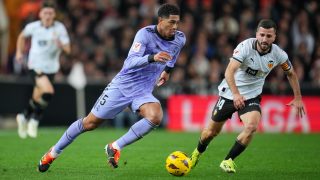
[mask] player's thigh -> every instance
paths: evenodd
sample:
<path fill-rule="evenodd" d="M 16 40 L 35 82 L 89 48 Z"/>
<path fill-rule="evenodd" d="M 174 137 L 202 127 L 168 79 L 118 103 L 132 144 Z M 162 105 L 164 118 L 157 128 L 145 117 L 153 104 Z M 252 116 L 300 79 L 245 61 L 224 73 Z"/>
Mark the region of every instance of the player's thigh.
<path fill-rule="evenodd" d="M 114 119 L 116 115 L 122 111 L 132 103 L 132 98 L 125 97 L 120 91 L 118 88 L 108 86 L 102 93 L 98 99 L 97 100 L 91 111 L 91 113 L 95 115 L 97 117 L 103 119 Z"/>
<path fill-rule="evenodd" d="M 254 131 L 256 130 L 258 126 L 261 119 L 261 115 L 259 111 L 253 110 L 255 111 L 250 111 L 245 113 L 241 115 L 240 116 L 241 121 L 244 123 L 244 127 L 247 128 L 252 129 Z"/>
<path fill-rule="evenodd" d="M 212 112 L 212 120 L 215 122 L 224 122 L 232 117 L 232 114 L 237 110 L 234 107 L 233 101 L 220 96 Z"/>
<path fill-rule="evenodd" d="M 261 119 L 261 108 L 260 106 L 261 98 L 259 95 L 258 97 L 250 99 L 246 101 L 245 102 L 245 107 L 242 109 L 238 111 L 239 116 L 245 127 L 256 129 Z"/>
<path fill-rule="evenodd" d="M 39 75 L 41 76 L 36 76 L 35 79 L 36 86 L 34 87 L 36 88 L 42 93 L 49 93 L 53 94 L 54 93 L 54 89 L 52 83 L 47 75 Z"/>
<path fill-rule="evenodd" d="M 54 93 L 54 89 L 52 83 L 54 76 L 54 74 L 50 74 L 38 73 L 34 70 L 30 70 L 29 73 L 34 83 L 34 89 L 38 89 L 37 90 L 40 94 L 43 93 L 49 93 L 53 94 Z"/>
<path fill-rule="evenodd" d="M 134 112 L 136 112 L 138 111 L 140 115 L 150 120 L 155 120 L 156 122 L 154 123 L 161 123 L 158 121 L 161 121 L 163 116 L 163 112 L 159 100 L 155 98 L 152 94 L 148 94 L 146 95 L 134 98 L 132 103 L 131 107 Z"/>

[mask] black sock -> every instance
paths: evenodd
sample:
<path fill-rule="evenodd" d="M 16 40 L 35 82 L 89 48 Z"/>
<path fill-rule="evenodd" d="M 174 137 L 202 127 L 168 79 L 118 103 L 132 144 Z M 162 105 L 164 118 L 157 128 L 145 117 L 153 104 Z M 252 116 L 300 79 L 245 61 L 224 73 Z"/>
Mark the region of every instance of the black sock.
<path fill-rule="evenodd" d="M 239 140 L 236 140 L 235 144 L 233 146 L 226 157 L 225 156 L 225 160 L 228 160 L 230 158 L 233 160 L 240 154 L 245 150 L 246 146 L 240 143 Z"/>
<path fill-rule="evenodd" d="M 203 143 L 201 140 L 201 138 L 198 143 L 198 144 L 197 148 L 200 153 L 203 153 L 206 149 L 209 143 Z"/>
<path fill-rule="evenodd" d="M 33 114 L 35 110 L 36 106 L 35 104 L 36 102 L 32 99 L 30 99 L 27 107 L 23 112 L 24 116 L 28 119 L 30 118 L 31 114 Z"/>

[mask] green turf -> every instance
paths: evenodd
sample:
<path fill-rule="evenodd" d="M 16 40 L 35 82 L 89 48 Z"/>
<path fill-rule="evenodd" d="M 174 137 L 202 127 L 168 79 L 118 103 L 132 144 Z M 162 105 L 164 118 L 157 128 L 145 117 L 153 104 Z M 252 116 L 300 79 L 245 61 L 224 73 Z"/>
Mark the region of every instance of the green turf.
<path fill-rule="evenodd" d="M 157 130 L 153 132 L 140 141 L 127 147 L 122 151 L 119 168 L 114 170 L 111 169 L 107 166 L 103 148 L 105 144 L 116 139 L 126 131 L 102 128 L 95 131 L 86 133 L 82 135 L 70 146 L 65 151 L 52 165 L 49 171 L 45 173 L 40 173 L 36 171 L 38 161 L 46 150 L 57 141 L 64 131 L 64 128 L 57 128 L 47 129 L 41 128 L 38 139 L 29 139 L 23 140 L 18 138 L 15 130 L 0 130 L 0 180 L 15 179 L 100 179 L 178 179 L 167 173 L 164 166 L 167 155 L 176 150 L 180 150 L 190 154 L 195 147 L 200 133 L 175 133 L 162 130 Z M 229 150 L 234 141 L 236 134 L 222 134 L 212 142 L 206 152 L 202 157 L 197 167 L 186 176 L 181 178 L 192 179 L 277 179 L 281 180 L 286 179 L 319 179 L 320 175 L 320 134 L 257 134 L 252 143 L 244 153 L 236 159 L 237 169 L 237 174 L 226 174 L 219 169 L 219 164 Z"/>

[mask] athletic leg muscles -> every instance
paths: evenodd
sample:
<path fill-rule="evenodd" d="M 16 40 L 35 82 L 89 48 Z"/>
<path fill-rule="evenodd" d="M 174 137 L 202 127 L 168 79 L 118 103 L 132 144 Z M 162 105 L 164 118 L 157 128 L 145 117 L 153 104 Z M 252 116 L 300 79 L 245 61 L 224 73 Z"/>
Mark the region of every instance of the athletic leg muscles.
<path fill-rule="evenodd" d="M 95 129 L 100 125 L 102 124 L 104 120 L 97 117 L 91 112 L 90 112 L 87 117 L 85 117 L 82 123 L 83 123 L 83 126 L 86 131 L 90 131 Z"/>
<path fill-rule="evenodd" d="M 244 145 L 248 145 L 250 142 L 252 138 L 255 131 L 256 131 L 260 121 L 261 117 L 261 116 L 260 112 L 256 111 L 251 111 L 241 115 L 240 117 L 243 123 L 244 123 L 244 127 L 243 131 L 239 134 L 237 138 L 240 143 Z"/>
<path fill-rule="evenodd" d="M 163 117 L 163 112 L 160 104 L 155 102 L 151 103 L 146 103 L 140 106 L 139 110 L 140 115 L 144 117 L 144 118 L 148 120 L 155 125 L 160 125 L 161 122 Z"/>
<path fill-rule="evenodd" d="M 206 128 L 204 129 L 203 130 L 201 134 L 201 138 L 200 139 L 202 143 L 207 144 L 216 136 L 219 134 L 225 122 L 226 121 L 220 122 L 216 122 L 212 120 L 211 120 Z"/>
<path fill-rule="evenodd" d="M 33 93 L 33 99 L 38 102 L 41 100 L 42 96 L 42 94 L 46 93 L 50 94 L 54 94 L 54 90 L 53 86 L 50 81 L 48 77 L 44 75 L 43 76 L 37 77 L 36 78 L 36 84 Z"/>

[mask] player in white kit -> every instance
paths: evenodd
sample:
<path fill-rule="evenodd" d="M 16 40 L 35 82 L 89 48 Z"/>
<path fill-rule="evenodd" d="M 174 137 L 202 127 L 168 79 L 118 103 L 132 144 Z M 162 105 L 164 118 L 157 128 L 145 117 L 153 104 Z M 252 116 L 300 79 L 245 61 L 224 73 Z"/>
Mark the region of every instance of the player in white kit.
<path fill-rule="evenodd" d="M 22 138 L 26 138 L 28 135 L 33 138 L 37 137 L 37 133 L 39 122 L 54 93 L 54 89 L 52 83 L 54 76 L 54 74 L 58 72 L 60 66 L 59 57 L 62 51 L 69 55 L 71 50 L 69 37 L 65 27 L 61 22 L 54 20 L 56 15 L 55 6 L 56 5 L 48 1 L 43 3 L 39 14 L 40 20 L 27 24 L 26 26 L 20 34 L 17 41 L 16 59 L 20 64 L 23 61 L 26 38 L 31 38 L 31 46 L 28 57 L 28 68 L 34 83 L 34 87 L 32 96 L 26 109 L 21 113 L 16 116 L 16 118 L 18 125 L 18 135 Z"/>
<path fill-rule="evenodd" d="M 196 166 L 201 154 L 205 151 L 211 140 L 219 134 L 225 122 L 232 117 L 232 114 L 237 111 L 240 118 L 244 125 L 244 129 L 238 136 L 235 143 L 228 154 L 220 165 L 222 170 L 229 173 L 236 173 L 234 159 L 243 152 L 250 142 L 257 128 L 261 118 L 261 111 L 260 104 L 263 85 L 267 76 L 274 67 L 280 65 L 286 74 L 294 94 L 294 99 L 287 104 L 297 109 L 297 113 L 300 117 L 305 114 L 298 80 L 295 72 L 288 58 L 288 54 L 274 43 L 276 36 L 276 25 L 272 20 L 264 19 L 259 22 L 256 33 L 256 38 L 249 38 L 240 43 L 235 49 L 225 72 L 225 78 L 219 86 L 219 98 L 212 112 L 212 120 L 202 132 L 197 148 L 193 152 L 191 157 L 192 163 L 192 167 Z"/>

